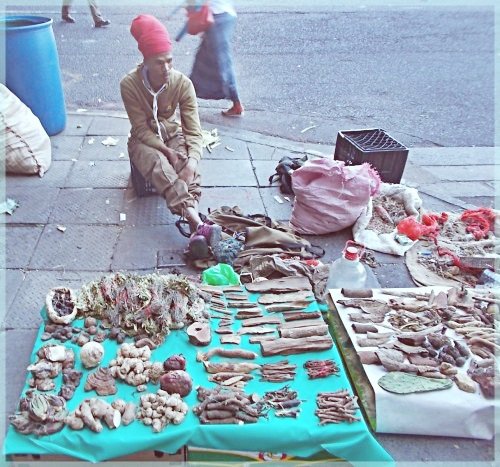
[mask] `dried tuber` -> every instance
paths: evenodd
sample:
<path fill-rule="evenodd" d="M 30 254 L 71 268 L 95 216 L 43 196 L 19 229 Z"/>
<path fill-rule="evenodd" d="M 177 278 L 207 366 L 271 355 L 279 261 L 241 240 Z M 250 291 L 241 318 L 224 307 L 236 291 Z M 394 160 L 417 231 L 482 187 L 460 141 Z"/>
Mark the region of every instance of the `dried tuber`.
<path fill-rule="evenodd" d="M 163 366 L 165 370 L 166 371 L 181 370 L 185 370 L 186 368 L 186 361 L 185 357 L 181 354 L 175 354 L 177 355 L 173 355 L 166 360 L 164 361 Z"/>
<path fill-rule="evenodd" d="M 82 346 L 80 353 L 80 357 L 82 364 L 86 369 L 95 367 L 99 365 L 103 357 L 104 353 L 104 347 L 100 343 L 91 341 Z"/>
<path fill-rule="evenodd" d="M 179 394 L 182 398 L 189 394 L 192 388 L 192 380 L 190 376 L 186 371 L 182 370 L 173 370 L 175 371 L 170 371 L 160 377 L 160 386 L 162 390 L 166 391 L 171 394 Z"/>

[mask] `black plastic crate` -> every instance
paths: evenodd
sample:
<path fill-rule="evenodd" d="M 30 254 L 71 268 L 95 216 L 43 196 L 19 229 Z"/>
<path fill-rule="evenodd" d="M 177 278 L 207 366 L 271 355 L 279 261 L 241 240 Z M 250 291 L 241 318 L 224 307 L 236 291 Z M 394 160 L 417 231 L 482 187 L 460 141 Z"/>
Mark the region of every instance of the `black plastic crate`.
<path fill-rule="evenodd" d="M 382 129 L 366 129 L 362 130 L 339 131 L 337 136 L 334 159 L 343 161 L 348 165 L 358 165 L 367 162 L 373 166 L 378 172 L 383 182 L 392 183 L 400 183 L 407 159 L 409 151 L 405 146 L 395 140 Z"/>
<path fill-rule="evenodd" d="M 139 171 L 130 160 L 131 172 L 132 184 L 136 193 L 137 197 L 143 197 L 157 194 L 156 190 L 150 181 L 145 179 Z"/>

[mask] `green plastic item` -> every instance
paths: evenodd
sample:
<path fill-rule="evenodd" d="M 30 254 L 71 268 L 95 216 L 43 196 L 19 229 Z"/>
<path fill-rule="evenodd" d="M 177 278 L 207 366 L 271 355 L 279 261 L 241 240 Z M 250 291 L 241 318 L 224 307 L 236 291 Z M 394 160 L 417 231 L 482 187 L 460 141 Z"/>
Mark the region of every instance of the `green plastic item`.
<path fill-rule="evenodd" d="M 203 271 L 202 276 L 202 283 L 210 285 L 240 285 L 240 279 L 239 275 L 235 272 L 231 265 L 220 263 Z"/>

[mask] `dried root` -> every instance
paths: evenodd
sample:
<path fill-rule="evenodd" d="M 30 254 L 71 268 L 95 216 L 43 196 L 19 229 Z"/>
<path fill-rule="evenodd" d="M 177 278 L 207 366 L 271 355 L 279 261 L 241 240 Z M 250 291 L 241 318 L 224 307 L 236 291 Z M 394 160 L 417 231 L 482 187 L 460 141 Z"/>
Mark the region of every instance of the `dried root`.
<path fill-rule="evenodd" d="M 137 416 L 145 425 L 150 425 L 155 433 L 162 431 L 165 426 L 171 423 L 175 424 L 179 424 L 183 421 L 188 410 L 188 406 L 181 398 L 178 394 L 170 394 L 160 389 L 156 394 L 152 393 L 141 395 L 140 404 Z"/>

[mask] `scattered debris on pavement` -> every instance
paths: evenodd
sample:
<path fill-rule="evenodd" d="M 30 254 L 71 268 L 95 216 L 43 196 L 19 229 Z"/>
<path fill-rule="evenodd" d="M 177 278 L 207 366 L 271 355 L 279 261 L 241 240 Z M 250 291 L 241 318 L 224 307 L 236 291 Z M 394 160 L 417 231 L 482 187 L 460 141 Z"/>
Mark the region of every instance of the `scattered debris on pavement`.
<path fill-rule="evenodd" d="M 17 202 L 10 198 L 6 198 L 8 199 L 0 204 L 0 213 L 6 213 L 10 215 L 12 215 L 14 211 L 19 205 Z"/>

